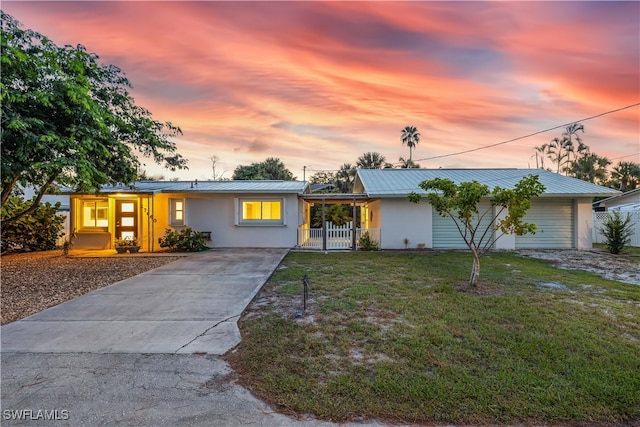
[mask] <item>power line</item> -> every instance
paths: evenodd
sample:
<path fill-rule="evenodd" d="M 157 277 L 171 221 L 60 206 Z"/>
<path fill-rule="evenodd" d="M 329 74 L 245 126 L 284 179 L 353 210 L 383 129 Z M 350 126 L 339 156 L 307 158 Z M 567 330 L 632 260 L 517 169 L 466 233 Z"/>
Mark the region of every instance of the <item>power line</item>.
<path fill-rule="evenodd" d="M 640 152 L 639 152 L 631 154 L 622 156 L 620 156 L 615 158 L 609 159 L 612 160 L 616 160 L 628 157 L 640 155 Z"/>
<path fill-rule="evenodd" d="M 640 102 L 609 111 L 568 123 L 532 133 L 527 135 L 511 139 L 497 143 L 483 146 L 463 151 L 443 155 L 420 159 L 415 160 L 416 162 L 420 161 L 424 161 L 448 157 L 464 154 L 477 151 L 502 145 L 527 138 L 554 130 L 566 127 L 572 124 L 586 121 L 634 107 L 639 106 Z"/>

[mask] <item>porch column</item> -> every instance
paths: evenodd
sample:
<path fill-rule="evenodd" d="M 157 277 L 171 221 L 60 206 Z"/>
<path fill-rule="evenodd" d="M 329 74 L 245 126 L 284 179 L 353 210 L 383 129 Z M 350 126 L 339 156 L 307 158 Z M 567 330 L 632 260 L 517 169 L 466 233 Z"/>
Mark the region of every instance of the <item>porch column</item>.
<path fill-rule="evenodd" d="M 327 233 L 326 229 L 325 210 L 325 199 L 323 196 L 322 201 L 322 251 L 326 251 L 327 247 L 326 243 Z"/>
<path fill-rule="evenodd" d="M 352 250 L 356 250 L 357 249 L 356 244 L 356 234 L 357 230 L 356 219 L 356 199 L 354 196 L 353 200 L 352 215 L 352 234 L 351 232 L 352 238 Z"/>

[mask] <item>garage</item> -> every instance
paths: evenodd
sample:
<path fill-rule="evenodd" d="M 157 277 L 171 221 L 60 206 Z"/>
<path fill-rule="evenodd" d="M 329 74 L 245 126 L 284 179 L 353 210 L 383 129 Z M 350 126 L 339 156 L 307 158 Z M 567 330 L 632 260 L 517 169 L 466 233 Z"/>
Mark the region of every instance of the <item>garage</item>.
<path fill-rule="evenodd" d="M 433 248 L 448 249 L 469 249 L 466 244 L 453 220 L 449 217 L 442 217 L 434 210 L 432 219 L 433 241 Z M 483 217 L 478 231 L 481 235 L 476 238 L 476 242 L 485 230 L 490 226 L 492 217 L 491 212 Z M 482 214 L 491 208 L 489 201 L 480 203 L 479 212 Z M 494 238 L 492 230 L 489 230 L 490 235 L 484 241 L 488 238 L 492 240 Z"/>
<path fill-rule="evenodd" d="M 570 199 L 543 199 L 537 199 L 532 201 L 532 205 L 525 216 L 524 221 L 529 223 L 533 223 L 537 225 L 537 229 L 536 234 L 528 234 L 521 236 L 516 236 L 515 245 L 517 249 L 534 248 L 574 248 L 574 214 L 573 201 Z"/>

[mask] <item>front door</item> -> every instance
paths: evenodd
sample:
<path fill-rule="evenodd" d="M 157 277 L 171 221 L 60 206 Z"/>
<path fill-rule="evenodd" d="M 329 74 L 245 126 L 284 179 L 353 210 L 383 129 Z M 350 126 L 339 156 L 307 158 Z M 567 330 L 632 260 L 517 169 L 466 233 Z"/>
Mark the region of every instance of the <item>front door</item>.
<path fill-rule="evenodd" d="M 137 200 L 116 200 L 116 216 L 115 235 L 116 239 L 133 239 L 137 238 L 138 231 L 137 210 Z"/>

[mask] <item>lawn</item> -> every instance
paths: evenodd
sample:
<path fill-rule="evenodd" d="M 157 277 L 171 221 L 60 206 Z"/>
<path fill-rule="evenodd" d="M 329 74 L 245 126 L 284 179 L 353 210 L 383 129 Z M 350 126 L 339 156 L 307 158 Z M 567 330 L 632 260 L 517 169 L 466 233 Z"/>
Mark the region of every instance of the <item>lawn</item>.
<path fill-rule="evenodd" d="M 639 422 L 640 416 L 640 287 L 606 280 L 587 272 L 556 269 L 546 262 L 509 253 L 490 253 L 482 259 L 481 286 L 472 292 L 462 290 L 471 269 L 471 255 L 457 252 L 383 252 L 315 253 L 291 252 L 241 318 L 242 343 L 227 357 L 246 387 L 286 413 L 308 414 L 336 421 L 372 418 L 405 423 L 594 423 Z M 307 273 L 310 284 L 307 311 L 297 318 L 295 313 L 303 308 L 301 278 Z"/>

